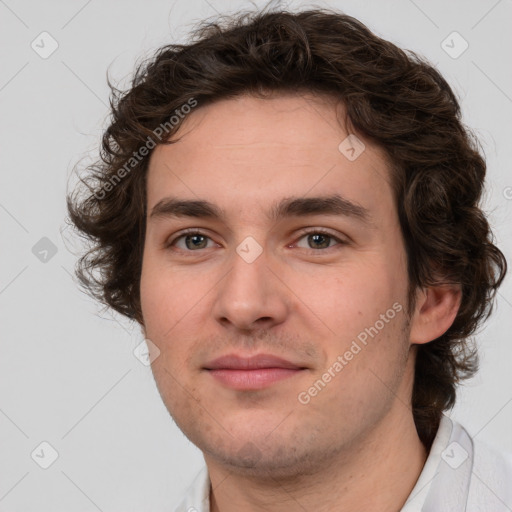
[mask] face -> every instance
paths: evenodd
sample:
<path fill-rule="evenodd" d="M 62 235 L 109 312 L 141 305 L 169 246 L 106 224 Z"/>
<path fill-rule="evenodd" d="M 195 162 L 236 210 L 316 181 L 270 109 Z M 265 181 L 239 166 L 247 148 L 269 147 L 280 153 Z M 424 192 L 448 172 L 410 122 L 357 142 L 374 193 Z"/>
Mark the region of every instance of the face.
<path fill-rule="evenodd" d="M 343 107 L 326 98 L 292 95 L 265 99 L 243 96 L 196 109 L 183 121 L 176 144 L 156 147 L 151 157 L 147 180 L 148 215 L 141 280 L 141 299 L 145 336 L 161 351 L 151 365 L 159 392 L 172 417 L 188 438 L 202 450 L 207 460 L 245 471 L 304 471 L 347 449 L 392 411 L 399 395 L 405 398 L 412 384 L 408 318 L 405 314 L 407 290 L 406 256 L 390 184 L 388 161 L 380 149 L 359 136 L 365 147 L 346 140 L 348 133 L 339 121 Z"/>

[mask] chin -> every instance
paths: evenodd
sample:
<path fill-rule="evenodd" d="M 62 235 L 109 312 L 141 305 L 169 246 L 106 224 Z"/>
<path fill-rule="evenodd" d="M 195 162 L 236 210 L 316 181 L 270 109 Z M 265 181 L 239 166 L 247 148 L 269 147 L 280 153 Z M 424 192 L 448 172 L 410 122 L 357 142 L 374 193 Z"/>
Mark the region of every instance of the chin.
<path fill-rule="evenodd" d="M 293 481 L 300 475 L 312 475 L 324 468 L 329 448 L 322 448 L 312 449 L 314 445 L 309 444 L 307 439 L 300 440 L 297 436 L 278 437 L 274 439 L 262 439 L 269 436 L 262 435 L 259 442 L 257 437 L 245 437 L 246 441 L 239 439 L 233 439 L 229 442 L 211 442 L 206 441 L 195 443 L 203 452 L 206 460 L 211 460 L 236 474 L 271 482 L 276 479 Z"/>

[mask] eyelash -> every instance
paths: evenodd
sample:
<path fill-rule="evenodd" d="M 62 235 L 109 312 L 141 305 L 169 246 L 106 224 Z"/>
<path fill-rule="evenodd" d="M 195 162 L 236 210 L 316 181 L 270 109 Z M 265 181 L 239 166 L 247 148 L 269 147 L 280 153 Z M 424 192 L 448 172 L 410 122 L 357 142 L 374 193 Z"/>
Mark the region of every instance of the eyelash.
<path fill-rule="evenodd" d="M 310 234 L 319 234 L 327 236 L 338 243 L 332 246 L 322 249 L 302 249 L 311 253 L 327 252 L 331 249 L 333 249 L 337 246 L 341 246 L 348 245 L 348 242 L 339 238 L 325 229 L 317 228 L 303 231 L 300 234 L 297 241 Z M 177 241 L 184 237 L 189 236 L 200 235 L 212 240 L 208 235 L 194 228 L 190 228 L 183 231 L 171 241 L 165 244 L 165 248 L 171 249 Z M 179 251 L 190 252 L 199 252 L 201 249 L 194 250 L 182 249 L 178 249 Z"/>

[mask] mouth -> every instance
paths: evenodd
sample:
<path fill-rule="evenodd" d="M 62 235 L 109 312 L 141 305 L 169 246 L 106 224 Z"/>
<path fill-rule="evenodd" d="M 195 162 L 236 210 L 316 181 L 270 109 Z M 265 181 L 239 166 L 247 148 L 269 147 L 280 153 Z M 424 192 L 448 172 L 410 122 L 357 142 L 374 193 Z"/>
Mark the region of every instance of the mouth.
<path fill-rule="evenodd" d="M 244 357 L 234 354 L 230 354 L 216 359 L 207 364 L 204 368 L 215 380 L 230 388 L 238 390 L 257 390 L 262 389 L 285 379 L 288 379 L 304 372 L 307 368 L 278 357 L 268 354 L 261 354 L 250 357 Z"/>

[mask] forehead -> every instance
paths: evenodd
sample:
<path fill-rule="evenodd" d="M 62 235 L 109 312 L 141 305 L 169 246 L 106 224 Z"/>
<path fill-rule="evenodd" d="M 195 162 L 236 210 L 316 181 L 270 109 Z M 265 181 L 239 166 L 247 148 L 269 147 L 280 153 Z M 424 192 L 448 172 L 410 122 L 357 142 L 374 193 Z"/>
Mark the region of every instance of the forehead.
<path fill-rule="evenodd" d="M 354 146 L 354 140 L 344 125 L 344 109 L 342 103 L 328 96 L 282 94 L 269 99 L 241 96 L 198 107 L 184 119 L 173 144 L 157 146 L 151 156 L 147 182 L 149 210 L 167 195 L 192 199 L 213 199 L 222 209 L 237 208 L 239 212 L 253 206 L 261 208 L 285 197 L 318 196 L 336 193 L 368 208 L 376 202 L 389 209 L 391 203 L 388 160 L 384 151 L 361 137 L 356 140 L 365 145 L 355 146 L 357 159 L 352 158 L 354 153 L 346 150 Z"/>

